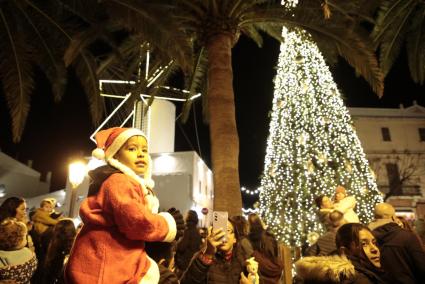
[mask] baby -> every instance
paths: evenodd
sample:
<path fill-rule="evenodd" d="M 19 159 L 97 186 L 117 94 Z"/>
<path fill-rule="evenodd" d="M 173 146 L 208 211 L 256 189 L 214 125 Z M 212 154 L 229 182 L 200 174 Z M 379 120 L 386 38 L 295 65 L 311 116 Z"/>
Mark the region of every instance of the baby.
<path fill-rule="evenodd" d="M 345 188 L 342 186 L 337 186 L 335 192 L 334 201 L 330 200 L 330 198 L 324 195 L 318 196 L 315 200 L 316 204 L 319 209 L 318 213 L 320 222 L 324 224 L 327 230 L 331 229 L 331 224 L 329 220 L 329 214 L 335 210 L 340 212 L 344 215 L 344 219 L 346 223 L 360 223 L 359 219 L 357 215 L 354 211 L 354 208 L 356 204 L 355 196 L 347 196 Z"/>
<path fill-rule="evenodd" d="M 50 198 L 47 198 L 42 200 L 40 204 L 40 208 L 37 208 L 35 212 L 32 217 L 32 221 L 34 222 L 34 230 L 38 235 L 42 235 L 43 234 L 49 229 L 53 228 L 53 226 L 57 224 L 59 220 L 52 217 L 57 215 L 54 211 L 54 200 Z"/>
<path fill-rule="evenodd" d="M 337 210 L 344 214 L 344 218 L 347 223 L 360 223 L 359 219 L 357 215 L 354 211 L 354 209 L 356 205 L 356 201 L 354 196 L 348 196 L 344 187 L 339 185 L 336 189 L 335 192 L 333 208 L 335 210 Z"/>

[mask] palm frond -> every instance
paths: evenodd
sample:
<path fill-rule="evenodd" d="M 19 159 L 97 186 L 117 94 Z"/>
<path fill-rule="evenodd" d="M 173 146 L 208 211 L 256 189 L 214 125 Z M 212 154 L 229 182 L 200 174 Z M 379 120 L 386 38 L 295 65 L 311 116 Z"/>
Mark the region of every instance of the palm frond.
<path fill-rule="evenodd" d="M 87 96 L 91 115 L 93 124 L 98 125 L 103 116 L 103 99 L 99 93 L 99 85 L 97 76 L 96 71 L 96 63 L 94 57 L 90 53 L 86 52 L 81 52 L 79 57 L 75 59 L 73 64 L 76 73 L 81 82 Z"/>
<path fill-rule="evenodd" d="M 191 108 L 193 101 L 188 99 L 192 96 L 199 92 L 203 91 L 203 97 L 206 97 L 206 93 L 203 87 L 206 83 L 207 67 L 208 60 L 206 52 L 204 48 L 201 48 L 198 52 L 194 67 L 189 79 L 186 80 L 187 88 L 189 92 L 186 96 L 186 100 L 183 106 L 181 119 L 183 123 L 186 123 L 189 117 Z"/>
<path fill-rule="evenodd" d="M 109 48 L 113 50 L 113 53 L 117 53 L 116 45 L 112 36 L 113 31 L 114 33 L 114 27 L 109 27 L 104 24 L 100 23 L 96 23 L 78 34 L 74 35 L 64 54 L 64 62 L 68 67 L 82 51 L 89 48 L 91 44 L 97 41 L 100 41 Z"/>
<path fill-rule="evenodd" d="M 255 27 L 268 35 L 273 38 L 280 42 L 284 42 L 284 38 L 282 36 L 282 27 L 280 24 L 266 23 L 268 24 L 259 23 L 254 25 L 256 26 Z"/>
<path fill-rule="evenodd" d="M 410 32 L 407 34 L 407 38 L 406 42 L 408 62 L 409 67 L 412 78 L 416 83 L 423 84 L 425 80 L 425 5 L 421 5 L 412 16 L 412 23 Z"/>
<path fill-rule="evenodd" d="M 191 63 L 187 60 L 190 49 L 187 39 L 181 31 L 179 26 L 170 17 L 172 11 L 169 6 L 152 3 L 146 4 L 147 1 L 112 0 L 105 3 L 105 6 L 108 12 L 110 20 L 124 27 L 130 31 L 136 33 L 149 40 L 150 44 L 156 47 L 162 55 L 165 62 L 169 61 L 172 59 L 176 60 L 182 68 L 188 70 Z"/>
<path fill-rule="evenodd" d="M 365 40 L 358 37 L 354 34 L 346 34 L 344 41 L 335 41 L 339 54 L 354 68 L 357 73 L 362 75 L 365 79 L 369 83 L 376 94 L 380 97 L 382 97 L 384 89 L 384 77 L 379 66 L 374 52 L 371 47 L 365 44 Z"/>
<path fill-rule="evenodd" d="M 241 28 L 241 32 L 246 35 L 251 39 L 257 44 L 257 46 L 261 48 L 263 45 L 263 40 L 262 36 L 259 32 L 255 25 L 247 25 Z"/>
<path fill-rule="evenodd" d="M 42 70 L 49 80 L 52 86 L 52 91 L 55 102 L 59 102 L 64 95 L 67 81 L 67 70 L 61 58 L 61 54 L 66 44 L 62 39 L 61 35 L 54 31 L 51 31 L 40 18 L 38 14 L 30 13 L 33 11 L 28 11 L 19 6 L 18 8 L 22 14 L 28 27 L 28 33 L 26 33 L 28 42 L 33 46 L 36 56 L 32 56 L 33 59 Z"/>
<path fill-rule="evenodd" d="M 381 68 L 385 76 L 388 73 L 396 59 L 399 55 L 410 28 L 410 24 L 412 16 L 416 8 L 416 0 L 408 0 L 406 1 L 388 1 L 384 3 L 377 19 L 377 23 L 371 35 L 375 43 L 380 49 L 379 54 Z"/>
<path fill-rule="evenodd" d="M 0 10 L 0 47 L 2 51 L 0 54 L 0 74 L 6 99 L 12 119 L 12 125 L 13 141 L 18 143 L 24 129 L 30 106 L 30 96 L 34 88 L 33 73 L 31 66 L 31 52 L 22 35 L 16 30 L 20 26 L 18 22 L 19 18 L 6 17 L 13 14 L 5 14 L 4 6 Z"/>
<path fill-rule="evenodd" d="M 290 28 L 301 28 L 308 32 L 316 42 L 325 42 L 326 47 L 330 49 L 332 45 L 335 51 L 341 56 L 360 74 L 366 79 L 378 96 L 382 96 L 383 92 L 383 76 L 381 72 L 371 43 L 365 31 L 356 26 L 354 21 L 335 11 L 329 20 L 324 20 L 320 6 L 313 2 L 305 1 L 304 7 L 300 4 L 294 9 L 290 11 L 281 7 L 267 7 L 263 9 L 258 9 L 250 11 L 246 16 L 244 25 L 255 23 L 261 23 L 266 24 L 271 23 L 283 25 Z M 325 44 L 319 44 L 320 47 Z"/>

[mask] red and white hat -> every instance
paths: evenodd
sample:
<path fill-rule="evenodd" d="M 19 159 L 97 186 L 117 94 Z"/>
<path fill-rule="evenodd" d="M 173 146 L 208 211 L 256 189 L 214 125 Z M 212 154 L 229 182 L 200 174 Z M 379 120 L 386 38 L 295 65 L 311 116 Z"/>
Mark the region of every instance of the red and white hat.
<path fill-rule="evenodd" d="M 114 127 L 108 129 L 99 131 L 95 136 L 95 139 L 97 144 L 97 148 L 92 152 L 92 156 L 98 159 L 103 160 L 108 160 L 113 157 L 124 144 L 127 140 L 133 136 L 142 136 L 147 139 L 146 135 L 139 129 L 133 128 L 128 128 Z"/>
<path fill-rule="evenodd" d="M 108 129 L 99 131 L 95 136 L 95 139 L 97 144 L 97 148 L 92 151 L 92 156 L 100 160 L 105 160 L 107 163 L 123 172 L 125 174 L 136 178 L 136 174 L 129 168 L 113 157 L 125 143 L 128 139 L 134 136 L 143 136 L 147 139 L 146 135 L 140 129 L 134 128 L 128 128 L 114 127 Z M 148 166 L 143 178 L 142 184 L 152 189 L 155 184 L 151 178 L 151 165 L 152 165 L 150 156 L 148 156 L 149 161 Z"/>

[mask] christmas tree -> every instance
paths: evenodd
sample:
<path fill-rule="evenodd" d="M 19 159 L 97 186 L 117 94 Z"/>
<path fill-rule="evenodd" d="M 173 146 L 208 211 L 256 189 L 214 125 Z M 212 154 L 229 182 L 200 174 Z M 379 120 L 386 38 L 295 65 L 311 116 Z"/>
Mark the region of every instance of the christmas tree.
<path fill-rule="evenodd" d="M 382 202 L 382 197 L 378 189 L 359 140 L 357 136 L 347 109 L 334 82 L 330 71 L 316 45 L 307 33 L 299 30 L 289 30 L 284 27 L 282 35 L 285 40 L 281 45 L 278 64 L 270 126 L 270 131 L 267 146 L 264 171 L 261 183 L 262 190 L 260 194 L 260 211 L 266 223 L 278 239 L 292 246 L 301 246 L 305 241 L 309 233 L 320 233 L 323 229 L 317 218 L 317 208 L 314 204 L 314 198 L 322 194 L 332 197 L 338 184 L 344 186 L 347 190 L 348 195 L 354 195 L 357 201 L 356 212 L 363 223 L 369 222 L 373 217 L 373 209 L 376 202 Z"/>

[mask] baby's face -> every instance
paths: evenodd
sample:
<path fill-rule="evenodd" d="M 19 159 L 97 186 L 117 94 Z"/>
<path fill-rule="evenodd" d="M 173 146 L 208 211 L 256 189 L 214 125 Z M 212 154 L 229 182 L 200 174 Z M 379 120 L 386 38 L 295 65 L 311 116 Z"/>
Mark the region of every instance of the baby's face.
<path fill-rule="evenodd" d="M 339 193 L 336 193 L 335 197 L 335 201 L 337 201 L 337 202 L 345 198 L 346 196 L 347 195 L 341 192 L 337 192 Z"/>
<path fill-rule="evenodd" d="M 42 208 L 44 211 L 48 212 L 52 212 L 53 208 L 52 204 L 50 203 L 45 203 Z"/>

